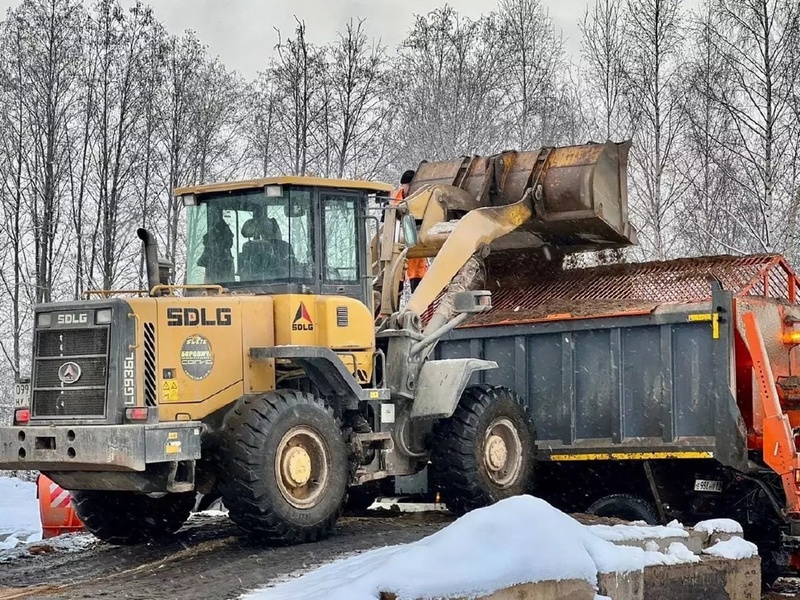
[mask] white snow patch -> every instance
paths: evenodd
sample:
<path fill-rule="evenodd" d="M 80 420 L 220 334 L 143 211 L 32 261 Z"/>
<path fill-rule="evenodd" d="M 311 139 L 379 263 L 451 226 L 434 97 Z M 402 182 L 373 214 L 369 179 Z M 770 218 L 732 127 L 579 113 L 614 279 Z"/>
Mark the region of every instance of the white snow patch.
<path fill-rule="evenodd" d="M 428 234 L 436 234 L 451 233 L 455 228 L 459 221 L 460 220 L 452 220 L 450 221 L 437 223 L 429 229 Z"/>
<path fill-rule="evenodd" d="M 14 478 L 0 477 L 0 550 L 7 550 L 23 544 L 40 540 L 42 534 L 38 503 L 36 496 L 36 483 L 27 482 Z"/>
<path fill-rule="evenodd" d="M 678 520 L 674 519 L 666 525 L 666 527 L 671 528 L 679 528 L 684 529 L 684 525 L 679 522 Z"/>
<path fill-rule="evenodd" d="M 0 563 L 6 563 L 40 553 L 60 552 L 67 553 L 71 553 L 81 551 L 98 543 L 98 539 L 92 535 L 87 533 L 68 533 L 45 540 L 33 542 L 21 545 L 9 550 L 0 551 Z"/>
<path fill-rule="evenodd" d="M 670 565 L 699 562 L 700 558 L 688 549 L 683 543 L 677 542 L 672 542 L 665 553 L 658 551 L 658 545 L 654 542 L 646 542 L 645 561 L 647 566 L 658 565 Z"/>
<path fill-rule="evenodd" d="M 368 508 L 368 510 L 375 511 L 379 511 L 384 510 L 388 511 L 395 510 L 401 512 L 413 513 L 422 512 L 442 512 L 446 510 L 445 504 L 439 503 L 430 503 L 410 502 L 401 497 L 377 497 Z"/>
<path fill-rule="evenodd" d="M 625 572 L 642 570 L 645 565 L 645 552 L 640 548 L 615 545 L 595 535 L 592 530 L 542 500 L 527 495 L 504 500 L 492 506 L 470 512 L 443 530 L 412 544 L 384 547 L 328 564 L 315 571 L 269 589 L 258 591 L 244 597 L 250 600 L 309 600 L 319 598 L 327 600 L 374 600 L 381 591 L 392 592 L 401 597 L 481 596 L 512 585 L 548 580 L 582 579 L 596 586 L 598 572 Z"/>
<path fill-rule="evenodd" d="M 712 519 L 699 522 L 694 526 L 694 530 L 711 534 L 717 532 L 733 534 L 739 534 L 743 533 L 742 526 L 736 521 L 731 519 L 721 518 L 719 519 Z"/>
<path fill-rule="evenodd" d="M 642 522 L 636 522 L 631 524 L 603 525 L 592 525 L 588 526 L 593 533 L 602 539 L 612 542 L 631 541 L 649 539 L 681 538 L 685 537 L 689 537 L 689 533 L 681 527 L 676 527 L 671 524 L 667 526 L 649 526 Z"/>
<path fill-rule="evenodd" d="M 228 516 L 228 511 L 226 510 L 209 509 L 207 510 L 191 514 L 189 518 L 206 517 L 219 518 Z"/>
<path fill-rule="evenodd" d="M 749 558 L 757 555 L 758 551 L 756 545 L 740 537 L 734 537 L 725 541 L 720 541 L 710 547 L 703 550 L 703 553 L 723 558 L 735 560 Z"/>

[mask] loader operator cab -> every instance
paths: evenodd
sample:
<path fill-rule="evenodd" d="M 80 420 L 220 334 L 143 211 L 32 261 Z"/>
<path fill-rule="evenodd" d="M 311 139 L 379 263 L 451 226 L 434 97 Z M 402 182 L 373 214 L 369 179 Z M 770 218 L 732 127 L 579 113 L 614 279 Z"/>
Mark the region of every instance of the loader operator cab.
<path fill-rule="evenodd" d="M 367 205 L 371 195 L 387 195 L 392 186 L 373 182 L 328 180 L 308 177 L 285 177 L 243 182 L 233 188 L 214 185 L 180 189 L 175 192 L 182 199 L 187 211 L 187 285 L 219 284 L 235 293 L 248 292 L 275 294 L 293 293 L 334 294 L 356 298 L 368 305 L 371 295 L 367 251 Z"/>

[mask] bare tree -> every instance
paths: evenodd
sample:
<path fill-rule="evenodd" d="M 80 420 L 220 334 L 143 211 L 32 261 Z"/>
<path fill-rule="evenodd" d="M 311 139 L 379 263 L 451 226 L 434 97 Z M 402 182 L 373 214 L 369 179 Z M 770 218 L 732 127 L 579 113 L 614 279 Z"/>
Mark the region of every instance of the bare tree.
<path fill-rule="evenodd" d="M 365 151 L 372 148 L 383 133 L 383 125 L 387 117 L 390 91 L 387 84 L 386 67 L 388 60 L 385 49 L 379 42 L 370 42 L 363 28 L 363 19 L 356 22 L 351 20 L 347 25 L 344 33 L 339 33 L 339 40 L 328 49 L 327 81 L 331 97 L 331 114 L 328 135 L 332 143 L 335 164 L 334 175 L 341 179 L 345 174 L 364 175 L 358 168 L 359 159 Z"/>
<path fill-rule="evenodd" d="M 598 99 L 599 109 L 593 117 L 593 129 L 606 139 L 616 139 L 626 134 L 622 115 L 626 84 L 626 79 L 623 66 L 625 47 L 625 30 L 622 0 L 595 0 L 594 4 L 587 8 L 580 26 L 582 34 L 582 46 L 581 53 L 584 67 L 582 72 L 587 93 L 590 97 Z"/>
<path fill-rule="evenodd" d="M 182 211 L 182 205 L 173 195 L 173 190 L 183 184 L 195 183 L 191 174 L 197 173 L 190 150 L 195 106 L 199 92 L 197 82 L 205 57 L 205 50 L 193 34 L 186 34 L 179 38 L 171 38 L 168 43 L 165 64 L 165 80 L 164 91 L 167 99 L 162 105 L 161 129 L 163 150 L 167 160 L 166 173 L 162 174 L 162 197 L 166 199 L 163 205 L 167 223 L 165 245 L 167 258 L 176 263 Z"/>
<path fill-rule="evenodd" d="M 322 51 L 306 40 L 306 25 L 298 19 L 294 38 L 280 39 L 276 47 L 277 56 L 271 70 L 275 84 L 281 91 L 281 100 L 277 123 L 282 145 L 285 149 L 287 161 L 280 165 L 283 171 L 294 174 L 305 175 L 316 157 L 318 151 L 314 143 L 314 129 L 319 126 L 318 119 L 323 106 L 320 100 L 320 91 L 322 87 L 323 59 Z"/>
<path fill-rule="evenodd" d="M 471 153 L 498 151 L 506 142 L 505 132 L 508 122 L 505 100 L 506 96 L 501 86 L 503 57 L 499 30 L 494 16 L 490 15 L 475 21 L 462 17 L 452 7 L 446 6 L 418 18 L 402 47 L 397 65 L 394 88 L 401 91 L 394 98 L 393 109 L 398 117 L 397 126 L 401 129 L 396 135 L 402 146 L 401 163 L 407 165 L 423 159 L 438 160 Z"/>
<path fill-rule="evenodd" d="M 0 175 L 2 183 L 0 196 L 3 219 L 0 225 L 4 245 L 8 250 L 6 256 L 11 259 L 0 264 L 0 278 L 4 292 L 4 300 L 9 303 L 10 320 L 6 321 L 0 346 L 16 377 L 20 374 L 21 358 L 20 345 L 27 314 L 33 300 L 29 293 L 31 288 L 27 284 L 25 246 L 31 232 L 31 224 L 25 217 L 25 205 L 24 198 L 27 191 L 24 179 L 24 165 L 26 146 L 28 142 L 24 98 L 24 87 L 22 57 L 22 29 L 12 16 L 6 23 L 0 39 L 0 49 L 4 58 L 2 65 L 2 83 L 0 101 L 3 109 L 0 113 L 1 146 Z"/>
<path fill-rule="evenodd" d="M 257 81 L 251 85 L 247 93 L 249 109 L 246 118 L 246 123 L 243 131 L 247 144 L 247 157 L 256 174 L 265 177 L 270 175 L 274 165 L 273 152 L 280 151 L 275 142 L 277 114 L 280 101 L 278 89 L 270 71 L 259 73 Z"/>
<path fill-rule="evenodd" d="M 158 130 L 162 125 L 160 106 L 163 91 L 166 86 L 166 58 L 168 54 L 168 37 L 162 26 L 157 23 L 145 33 L 147 51 L 143 58 L 140 82 L 143 87 L 140 91 L 144 107 L 138 133 L 141 146 L 140 166 L 134 174 L 134 193 L 140 198 L 140 223 L 142 228 L 150 228 L 154 224 L 164 224 L 164 213 L 157 210 L 160 205 L 158 200 L 162 195 L 162 188 L 158 185 L 156 173 L 164 168 L 163 154 L 158 145 Z M 146 272 L 144 254 L 140 253 L 138 263 L 138 289 L 146 287 Z"/>
<path fill-rule="evenodd" d="M 559 79 L 565 68 L 562 38 L 556 31 L 540 0 L 501 0 L 499 4 L 498 24 L 504 59 L 501 67 L 506 79 L 505 84 L 510 102 L 508 107 L 510 143 L 513 147 L 525 150 L 553 143 L 554 122 L 558 120 L 560 104 Z"/>
<path fill-rule="evenodd" d="M 692 31 L 694 39 L 693 54 L 687 65 L 686 73 L 688 84 L 686 107 L 687 124 L 686 139 L 687 170 L 690 175 L 690 184 L 683 202 L 684 226 L 682 235 L 690 253 L 705 255 L 746 251 L 739 241 L 743 238 L 739 218 L 742 198 L 733 184 L 731 153 L 725 148 L 735 140 L 734 127 L 730 114 L 714 99 L 713 90 L 727 85 L 728 79 L 725 66 L 714 41 L 715 23 L 711 12 L 707 6 L 700 14 L 695 15 Z"/>
<path fill-rule="evenodd" d="M 242 98 L 245 87 L 238 74 L 228 71 L 219 59 L 205 60 L 199 71 L 196 84 L 198 92 L 196 96 L 192 122 L 193 130 L 191 137 L 193 144 L 195 171 L 191 179 L 198 183 L 207 183 L 215 179 L 228 179 L 234 177 L 243 164 L 244 147 L 239 142 L 244 111 Z"/>
<path fill-rule="evenodd" d="M 706 94 L 727 112 L 733 125 L 734 137 L 720 140 L 721 146 L 732 155 L 732 164 L 728 175 L 737 187 L 743 200 L 739 208 L 739 220 L 746 238 L 741 250 L 774 251 L 790 244 L 795 233 L 785 226 L 794 221 L 785 217 L 796 212 L 797 195 L 791 175 L 794 166 L 791 162 L 795 116 L 792 110 L 793 94 L 800 71 L 797 48 L 800 38 L 800 5 L 796 2 L 785 2 L 781 0 L 715 0 L 712 5 L 716 25 L 712 31 L 711 41 L 724 66 L 723 79 L 706 90 Z"/>
<path fill-rule="evenodd" d="M 138 168 L 141 151 L 141 140 L 138 134 L 139 124 L 146 110 L 146 90 L 141 79 L 149 50 L 149 31 L 154 25 L 152 11 L 136 4 L 127 16 L 116 0 L 99 0 L 89 28 L 91 61 L 97 64 L 96 103 L 91 106 L 97 142 L 93 165 L 96 199 L 96 215 L 93 247 L 88 274 L 90 281 L 94 279 L 95 267 L 100 271 L 103 289 L 111 289 L 118 278 L 120 265 L 129 265 L 126 249 L 131 245 L 129 233 L 137 219 L 133 209 L 137 204 L 125 202 L 133 192 L 131 186 L 134 172 Z"/>
<path fill-rule="evenodd" d="M 678 0 L 627 0 L 627 33 L 630 44 L 629 58 L 627 66 L 628 112 L 634 132 L 634 143 L 631 155 L 632 210 L 639 220 L 642 250 L 652 258 L 663 259 L 672 254 L 676 244 L 675 222 L 680 204 L 688 183 L 685 172 L 678 160 L 680 149 L 679 145 L 685 121 L 682 112 L 684 91 L 682 70 L 684 61 L 681 50 L 683 35 Z"/>
<path fill-rule="evenodd" d="M 14 25 L 21 28 L 21 49 L 22 77 L 26 90 L 24 97 L 27 125 L 31 132 L 31 147 L 26 156 L 25 170 L 30 183 L 29 205 L 35 224 L 35 258 L 36 302 L 48 302 L 52 300 L 57 274 L 63 261 L 59 231 L 63 209 L 58 201 L 66 180 L 69 149 L 67 131 L 74 114 L 76 96 L 75 87 L 80 61 L 79 33 L 81 29 L 82 5 L 74 0 L 25 0 L 13 13 Z"/>

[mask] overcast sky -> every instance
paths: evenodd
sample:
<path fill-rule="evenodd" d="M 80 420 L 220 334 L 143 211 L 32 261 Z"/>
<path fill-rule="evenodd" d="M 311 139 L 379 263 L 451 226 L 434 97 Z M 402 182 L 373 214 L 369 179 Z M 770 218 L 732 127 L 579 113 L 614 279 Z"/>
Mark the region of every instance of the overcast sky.
<path fill-rule="evenodd" d="M 188 29 L 194 30 L 202 42 L 207 44 L 212 55 L 218 55 L 229 66 L 251 79 L 264 68 L 277 40 L 276 27 L 285 35 L 291 34 L 295 26 L 294 15 L 306 22 L 309 39 L 316 43 L 325 43 L 336 39 L 336 32 L 342 29 L 350 18 L 364 18 L 368 33 L 381 39 L 386 46 L 394 47 L 402 41 L 413 22 L 415 14 L 425 14 L 444 4 L 444 0 L 175 0 L 144 0 L 153 7 L 158 18 L 171 33 L 179 34 Z M 578 25 L 590 0 L 542 0 L 556 27 L 562 32 L 568 52 L 576 56 L 580 50 L 580 33 Z M 497 6 L 495 0 L 449 0 L 449 4 L 465 15 L 475 18 Z M 9 7 L 18 5 L 20 0 L 0 0 L 3 15 Z M 701 0 L 682 0 L 686 9 L 698 6 Z M 136 0 L 121 0 L 123 5 L 132 6 Z M 95 0 L 84 0 L 88 5 Z"/>
<path fill-rule="evenodd" d="M 187 29 L 196 31 L 200 40 L 208 45 L 212 55 L 219 55 L 226 64 L 250 78 L 264 68 L 277 40 L 275 27 L 285 34 L 291 33 L 294 27 L 294 15 L 306 22 L 309 38 L 316 43 L 331 41 L 351 17 L 366 19 L 365 26 L 370 34 L 381 38 L 385 45 L 394 46 L 400 43 L 413 23 L 414 14 L 424 14 L 444 4 L 443 0 L 153 0 L 147 3 L 153 6 L 156 15 L 171 33 L 180 33 Z M 583 13 L 588 0 L 543 0 L 554 22 L 563 32 L 567 48 L 572 52 L 578 52 L 580 45 L 580 34 L 577 24 Z M 449 4 L 465 15 L 475 17 L 495 7 L 493 0 L 450 0 Z M 3 15 L 8 7 L 17 5 L 19 0 L 0 0 Z M 134 0 L 122 0 L 123 5 L 134 5 Z M 86 0 L 88 5 L 94 0 Z"/>

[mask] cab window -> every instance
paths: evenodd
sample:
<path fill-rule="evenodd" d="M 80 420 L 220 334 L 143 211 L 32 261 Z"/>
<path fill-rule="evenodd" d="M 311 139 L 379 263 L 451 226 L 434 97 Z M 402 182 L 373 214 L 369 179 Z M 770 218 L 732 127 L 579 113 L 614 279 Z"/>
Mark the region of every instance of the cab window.
<path fill-rule="evenodd" d="M 324 243 L 323 272 L 325 281 L 329 283 L 348 284 L 356 284 L 359 278 L 358 258 L 357 200 L 351 196 L 322 194 L 321 202 L 323 217 Z"/>
<path fill-rule="evenodd" d="M 313 217 L 311 190 L 285 190 L 282 196 L 266 197 L 263 190 L 251 190 L 206 198 L 196 206 L 190 207 L 187 217 L 188 233 L 187 280 L 189 284 L 212 283 L 227 285 L 239 283 L 312 282 L 317 274 L 314 264 Z"/>

